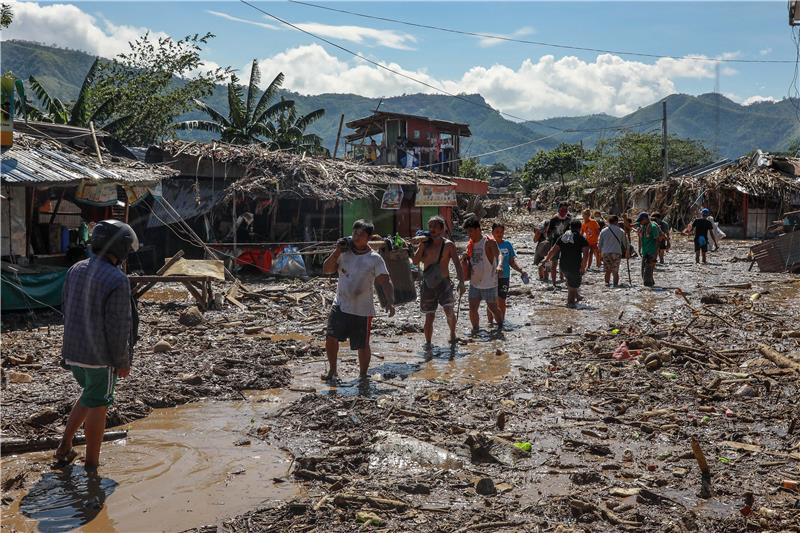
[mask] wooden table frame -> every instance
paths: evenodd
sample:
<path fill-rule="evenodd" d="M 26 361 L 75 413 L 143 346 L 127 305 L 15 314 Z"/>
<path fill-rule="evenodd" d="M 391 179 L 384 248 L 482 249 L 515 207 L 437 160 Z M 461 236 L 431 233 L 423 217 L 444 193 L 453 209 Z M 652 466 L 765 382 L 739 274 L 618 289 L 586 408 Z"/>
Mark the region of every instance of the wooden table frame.
<path fill-rule="evenodd" d="M 147 275 L 135 276 L 129 276 L 132 294 L 137 300 L 159 283 L 179 283 L 183 284 L 195 299 L 201 310 L 208 310 L 213 303 L 212 277 L 208 276 L 165 275 Z"/>

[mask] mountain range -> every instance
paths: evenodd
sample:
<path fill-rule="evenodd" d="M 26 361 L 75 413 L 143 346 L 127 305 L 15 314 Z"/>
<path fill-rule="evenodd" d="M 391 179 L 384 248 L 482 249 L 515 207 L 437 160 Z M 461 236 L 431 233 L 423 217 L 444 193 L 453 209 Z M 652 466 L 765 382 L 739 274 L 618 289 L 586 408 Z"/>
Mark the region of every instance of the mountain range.
<path fill-rule="evenodd" d="M 480 94 L 454 96 L 417 94 L 380 99 L 348 94 L 303 95 L 284 90 L 283 96 L 294 101 L 302 113 L 321 108 L 325 109 L 326 115 L 308 130 L 323 137 L 326 148 L 333 149 L 340 115 L 345 114 L 345 122 L 366 116 L 380 106 L 380 110 L 407 113 L 469 124 L 473 136 L 462 141 L 464 155 L 482 155 L 481 163 L 501 162 L 512 168 L 521 166 L 538 150 L 551 148 L 561 142 L 580 142 L 589 147 L 622 131 L 661 131 L 662 103 L 657 102 L 622 117 L 601 114 L 551 118 L 539 121 L 517 122 L 506 119 L 500 112 L 491 108 Z M 800 138 L 800 125 L 795 108 L 800 106 L 798 99 L 786 99 L 776 102 L 765 101 L 743 106 L 715 92 L 696 96 L 675 93 L 666 98 L 669 133 L 680 137 L 700 140 L 722 157 L 737 157 L 759 148 L 766 151 L 783 151 L 794 140 Z M 4 73 L 10 69 L 18 78 L 26 79 L 34 75 L 52 95 L 67 100 L 75 99 L 94 57 L 81 51 L 65 49 L 32 42 L 11 40 L 0 43 L 0 67 Z M 221 112 L 227 114 L 227 90 L 220 84 L 205 101 Z M 210 138 L 206 132 L 188 132 L 189 136 L 196 139 Z M 204 117 L 198 112 L 191 112 L 179 118 L 183 120 Z M 276 73 L 263 72 L 262 79 L 272 79 Z M 522 143 L 529 143 L 517 148 L 502 150 Z M 537 142 L 529 142 L 543 137 L 547 138 Z"/>

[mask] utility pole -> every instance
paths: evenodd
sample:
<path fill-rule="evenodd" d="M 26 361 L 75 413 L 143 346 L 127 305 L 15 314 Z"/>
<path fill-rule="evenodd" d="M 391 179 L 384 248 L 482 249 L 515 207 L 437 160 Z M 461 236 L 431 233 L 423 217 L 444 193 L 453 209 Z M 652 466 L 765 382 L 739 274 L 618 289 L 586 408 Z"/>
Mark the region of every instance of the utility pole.
<path fill-rule="evenodd" d="M 665 97 L 662 103 L 662 145 L 663 167 L 663 178 L 666 182 L 669 174 L 668 159 L 668 140 L 667 117 L 667 101 Z"/>

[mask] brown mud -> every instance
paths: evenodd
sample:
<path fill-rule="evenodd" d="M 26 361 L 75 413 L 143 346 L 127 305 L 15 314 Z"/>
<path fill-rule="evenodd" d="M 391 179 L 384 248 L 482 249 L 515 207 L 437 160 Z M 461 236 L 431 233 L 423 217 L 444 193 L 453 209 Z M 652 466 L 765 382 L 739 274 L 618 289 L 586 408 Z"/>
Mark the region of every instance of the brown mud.
<path fill-rule="evenodd" d="M 122 423 L 144 416 L 155 408 L 196 401 L 186 408 L 159 410 L 130 426 L 127 442 L 104 445 L 102 474 L 117 483 L 99 515 L 84 522 L 87 532 L 108 523 L 118 530 L 138 531 L 135 514 L 148 508 L 147 519 L 169 531 L 209 525 L 201 531 L 348 531 L 358 528 L 431 531 L 640 530 L 797 530 L 800 526 L 800 495 L 783 482 L 800 479 L 800 416 L 798 374 L 762 357 L 760 342 L 791 358 L 800 348 L 800 338 L 784 334 L 800 329 L 800 277 L 749 271 L 745 259 L 750 243 L 725 240 L 721 251 L 709 255 L 710 265 L 696 265 L 686 242 L 676 237 L 676 247 L 656 272 L 656 289 L 642 288 L 636 260 L 631 261 L 632 288 L 606 289 L 599 271 L 587 273 L 579 310 L 565 309 L 566 291 L 533 281 L 526 287 L 514 275 L 507 331 L 468 338 L 467 301 L 461 304 L 458 345 L 447 347 L 444 317 L 438 317 L 433 350 L 422 350 L 421 319 L 415 303 L 401 307 L 395 318 L 377 317 L 373 334 L 373 356 L 369 382 L 358 382 L 356 354 L 342 347 L 339 371 L 344 382 L 333 388 L 317 381 L 326 366 L 321 336 L 334 285 L 331 280 L 246 285 L 250 292 L 241 298 L 248 311 L 206 312 L 206 323 L 192 328 L 179 325 L 177 316 L 190 302 L 142 303 L 146 325 L 131 379 L 120 382 L 115 421 Z M 3 331 L 3 357 L 33 355 L 32 366 L 4 366 L 4 372 L 29 372 L 32 383 L 3 383 L 3 437 L 58 434 L 76 390 L 67 373 L 56 366 L 60 337 L 57 324 L 44 329 Z M 45 453 L 3 459 L 4 527 L 34 528 L 37 519 L 20 511 L 20 503 L 47 474 Z M 176 489 L 171 485 L 181 474 L 164 474 L 167 482 L 146 484 L 146 475 L 135 474 L 138 454 L 161 454 L 161 464 L 191 465 L 218 454 L 223 465 L 240 460 L 257 480 L 230 484 L 219 469 L 198 470 Z M 182 494 L 198 515 L 189 517 L 137 499 L 142 491 L 156 500 Z M 690 443 L 695 436 L 710 468 L 710 498 L 700 498 L 702 476 Z M 145 437 L 150 420 L 163 420 L 164 412 L 175 412 L 175 428 L 155 422 L 164 444 L 149 446 Z M 242 401 L 242 389 L 284 387 L 272 402 Z M 46 424 L 32 425 L 30 418 L 49 406 L 60 415 Z M 618 361 L 611 356 L 623 340 L 639 357 Z M 515 239 L 522 264 L 535 273 L 522 236 Z M 168 353 L 151 353 L 158 340 L 168 340 L 174 349 Z M 169 443 L 181 448 L 187 459 L 168 456 Z M 205 449 L 205 432 L 225 435 Z M 203 498 L 204 490 L 220 496 L 218 507 Z M 530 452 L 516 449 L 513 443 L 530 443 Z M 236 447 L 234 433 L 251 444 Z M 272 459 L 248 463 L 253 454 Z"/>

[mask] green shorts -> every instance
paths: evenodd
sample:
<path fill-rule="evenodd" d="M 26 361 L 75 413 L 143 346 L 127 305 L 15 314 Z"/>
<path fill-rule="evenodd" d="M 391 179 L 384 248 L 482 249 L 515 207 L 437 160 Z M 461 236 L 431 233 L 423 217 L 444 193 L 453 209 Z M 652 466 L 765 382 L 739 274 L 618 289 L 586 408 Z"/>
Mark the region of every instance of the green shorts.
<path fill-rule="evenodd" d="M 104 407 L 108 407 L 113 403 L 115 386 L 117 378 L 114 368 L 110 367 L 98 368 L 87 368 L 71 365 L 72 373 L 76 380 L 83 390 L 82 394 L 79 401 L 84 406 L 89 408 Z"/>

